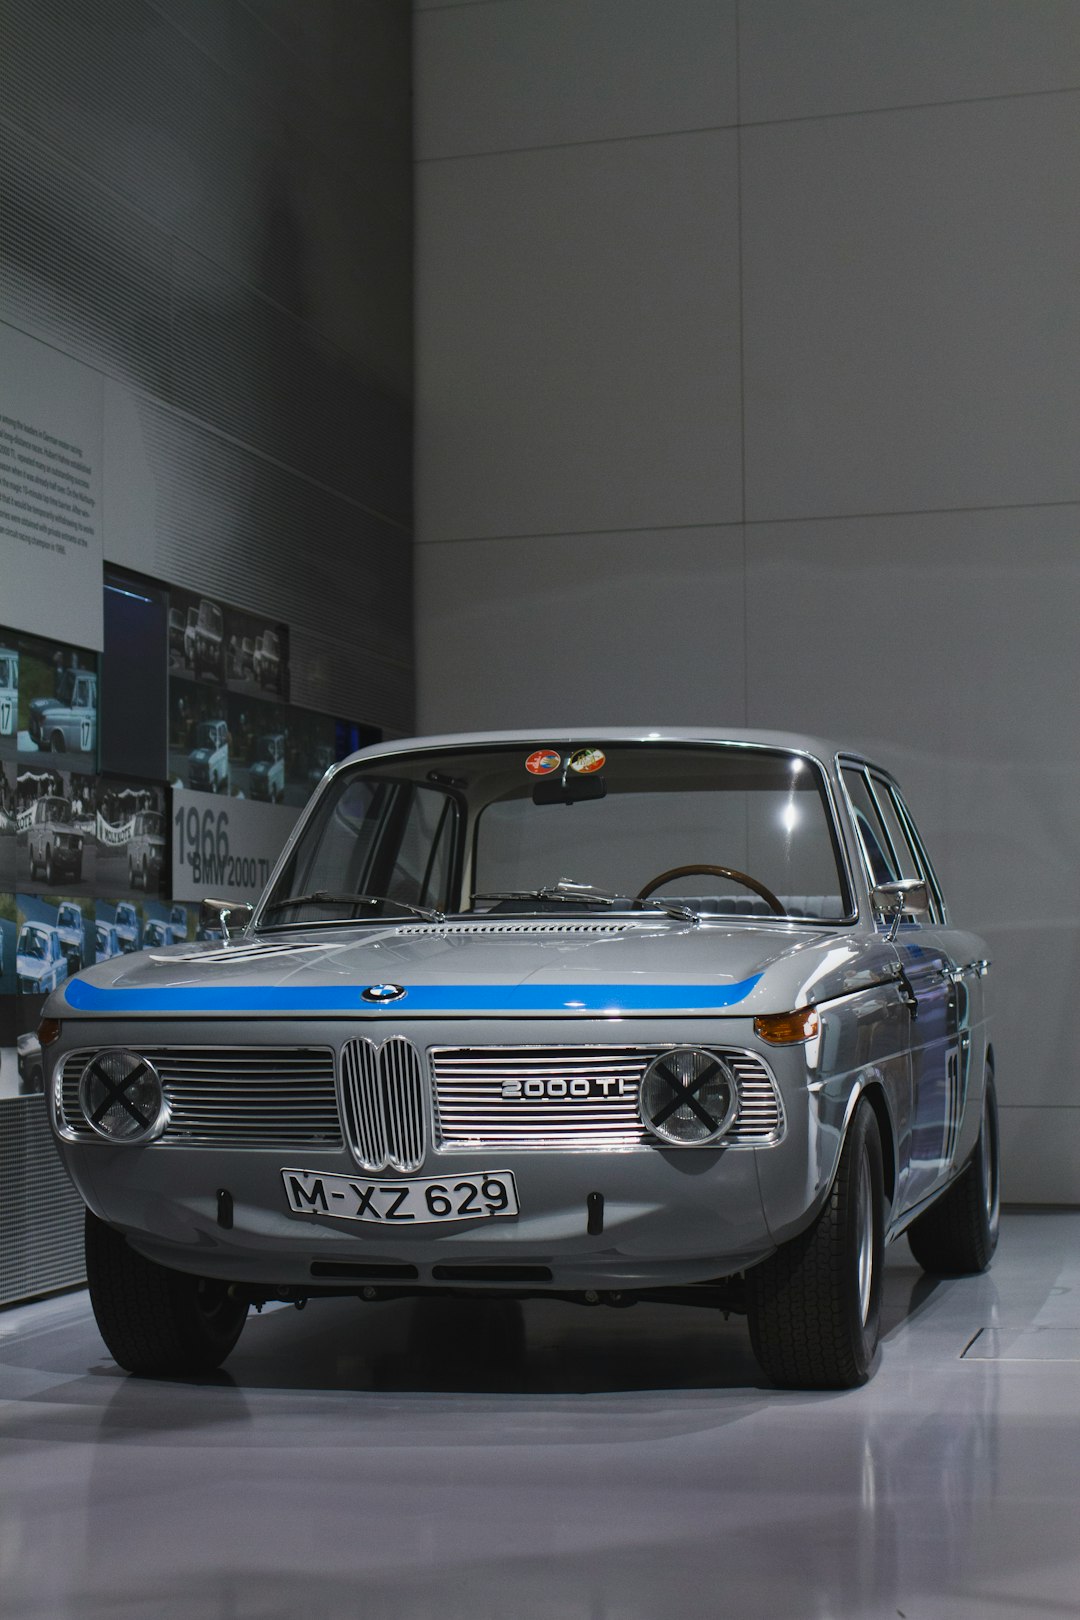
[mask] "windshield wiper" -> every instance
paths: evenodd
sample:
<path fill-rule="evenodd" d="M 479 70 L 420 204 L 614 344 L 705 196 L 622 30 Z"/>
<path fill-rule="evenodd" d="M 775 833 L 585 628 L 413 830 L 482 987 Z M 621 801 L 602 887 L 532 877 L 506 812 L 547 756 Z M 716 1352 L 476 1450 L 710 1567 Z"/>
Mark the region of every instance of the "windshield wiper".
<path fill-rule="evenodd" d="M 509 891 L 477 893 L 472 896 L 473 907 L 477 902 L 520 901 L 547 901 L 614 906 L 632 910 L 648 908 L 660 911 L 674 919 L 692 922 L 700 921 L 700 915 L 688 906 L 673 902 L 649 899 L 643 900 L 612 894 L 585 884 L 574 884 L 567 880 L 560 880 L 559 884 L 529 891 Z"/>
<path fill-rule="evenodd" d="M 339 894 L 326 891 L 316 891 L 306 894 L 288 897 L 273 901 L 263 908 L 265 914 L 292 907 L 313 904 L 358 906 L 365 905 L 376 906 L 385 904 L 434 923 L 443 923 L 446 914 L 437 910 L 416 905 L 406 901 L 363 893 Z"/>

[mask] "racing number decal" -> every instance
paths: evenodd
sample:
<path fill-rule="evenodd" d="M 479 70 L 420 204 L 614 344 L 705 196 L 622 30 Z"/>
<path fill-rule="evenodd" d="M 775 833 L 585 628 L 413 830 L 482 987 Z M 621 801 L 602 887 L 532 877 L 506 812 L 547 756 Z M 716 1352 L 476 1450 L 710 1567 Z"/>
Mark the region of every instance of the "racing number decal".
<path fill-rule="evenodd" d="M 80 721 L 80 750 L 86 752 L 90 750 L 91 746 L 92 724 L 90 718 L 82 718 Z"/>
<path fill-rule="evenodd" d="M 0 702 L 0 735 L 8 735 L 12 731 L 13 711 L 13 703 L 11 698 L 5 696 Z"/>

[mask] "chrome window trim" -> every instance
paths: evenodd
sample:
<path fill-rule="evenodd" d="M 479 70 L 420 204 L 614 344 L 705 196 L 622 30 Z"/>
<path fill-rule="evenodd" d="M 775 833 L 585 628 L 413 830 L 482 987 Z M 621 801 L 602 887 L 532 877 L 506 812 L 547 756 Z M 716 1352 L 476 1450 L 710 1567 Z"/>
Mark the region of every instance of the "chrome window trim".
<path fill-rule="evenodd" d="M 769 924 L 799 922 L 829 929 L 857 925 L 862 915 L 861 895 L 856 885 L 828 758 L 805 748 L 788 744 L 718 737 L 710 738 L 665 737 L 655 740 L 640 736 L 618 738 L 605 735 L 605 727 L 589 735 L 612 746 L 628 746 L 730 750 L 765 753 L 807 761 L 818 773 L 831 834 L 830 839 L 843 892 L 839 897 L 841 906 L 848 905 L 840 917 L 824 919 L 756 916 L 754 922 Z M 347 770 L 380 767 L 397 756 L 381 743 L 378 753 L 362 754 L 336 763 L 325 773 L 294 826 L 269 877 L 241 938 L 335 926 L 386 926 L 402 919 L 349 918 L 263 925 L 264 909 L 280 875 L 330 783 Z M 524 747 L 528 740 L 513 733 L 497 740 L 440 742 L 396 750 L 402 756 L 466 751 L 481 752 L 503 750 L 520 741 Z M 462 881 L 471 869 L 474 852 L 470 846 L 463 850 Z M 452 921 L 471 914 L 451 911 L 446 914 Z"/>

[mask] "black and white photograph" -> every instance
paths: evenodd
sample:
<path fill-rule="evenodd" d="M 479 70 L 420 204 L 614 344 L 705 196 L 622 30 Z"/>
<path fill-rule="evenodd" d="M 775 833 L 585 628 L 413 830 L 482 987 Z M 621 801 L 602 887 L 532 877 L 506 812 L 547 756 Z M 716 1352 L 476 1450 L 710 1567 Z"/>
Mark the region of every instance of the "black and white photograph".
<path fill-rule="evenodd" d="M 66 891 L 88 896 L 95 891 L 97 846 L 96 825 L 98 778 L 94 775 L 57 769 L 43 759 L 40 764 L 22 758 L 18 764 L 15 791 L 16 819 L 16 887 L 21 891 L 53 891 L 62 884 Z"/>
<path fill-rule="evenodd" d="M 230 691 L 241 696 L 264 698 L 287 702 L 289 695 L 289 638 L 287 625 L 269 623 L 232 607 L 225 608 L 226 665 L 226 685 Z"/>
<path fill-rule="evenodd" d="M 174 588 L 169 593 L 168 649 L 170 677 L 180 677 L 224 689 L 228 672 L 227 646 L 224 606 L 214 598 Z"/>
<path fill-rule="evenodd" d="M 164 892 L 167 876 L 168 827 L 166 817 L 166 790 L 163 784 L 102 776 L 98 779 L 97 822 L 96 891 L 108 896 L 136 890 L 148 898 Z"/>
<path fill-rule="evenodd" d="M 0 892 L 13 891 L 16 885 L 17 805 L 16 787 L 17 767 L 14 759 L 0 759 Z"/>

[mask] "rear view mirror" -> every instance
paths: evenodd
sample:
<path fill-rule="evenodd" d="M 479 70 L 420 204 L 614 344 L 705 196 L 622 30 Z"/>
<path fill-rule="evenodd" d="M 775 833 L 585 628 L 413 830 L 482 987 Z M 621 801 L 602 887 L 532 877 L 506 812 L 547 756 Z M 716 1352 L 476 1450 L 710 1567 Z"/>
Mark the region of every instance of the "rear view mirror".
<path fill-rule="evenodd" d="M 570 804 L 582 801 L 601 799 L 606 795 L 606 784 L 602 777 L 595 775 L 568 775 L 565 781 L 557 777 L 549 777 L 538 781 L 533 785 L 532 798 L 535 805 L 558 804 Z"/>
<path fill-rule="evenodd" d="M 871 899 L 875 914 L 881 919 L 892 922 L 888 938 L 894 938 L 903 915 L 925 915 L 931 911 L 928 884 L 922 879 L 907 879 L 878 885 L 872 890 Z"/>
<path fill-rule="evenodd" d="M 250 903 L 239 903 L 206 898 L 201 902 L 199 916 L 199 933 L 220 931 L 225 940 L 239 936 L 250 922 L 254 909 Z"/>

